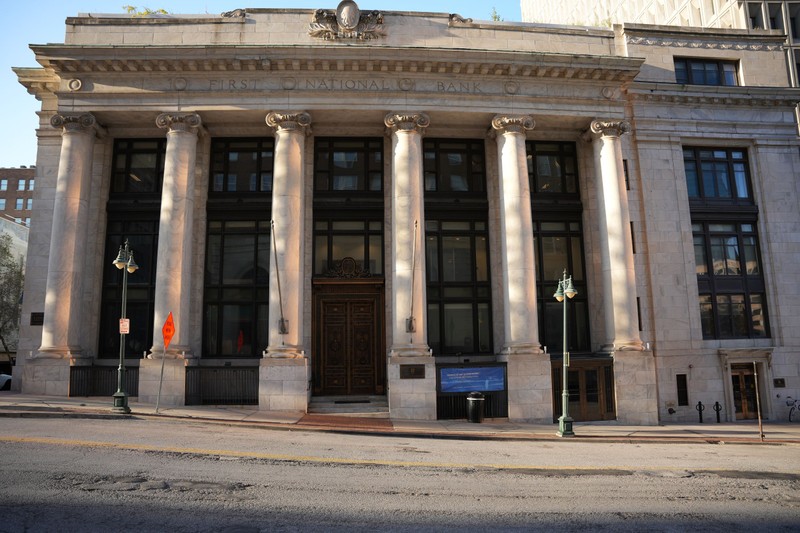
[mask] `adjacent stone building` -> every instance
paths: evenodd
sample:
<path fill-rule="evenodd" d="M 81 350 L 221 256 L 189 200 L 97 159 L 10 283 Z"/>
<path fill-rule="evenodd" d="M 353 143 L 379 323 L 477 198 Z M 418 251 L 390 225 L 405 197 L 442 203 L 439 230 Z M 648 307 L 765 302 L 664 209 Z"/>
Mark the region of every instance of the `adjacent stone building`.
<path fill-rule="evenodd" d="M 123 277 L 111 263 L 127 240 L 139 269 L 128 275 L 126 357 L 128 392 L 142 401 L 155 401 L 165 365 L 161 403 L 252 403 L 266 410 L 308 411 L 325 401 L 342 406 L 387 402 L 390 417 L 426 419 L 463 417 L 468 391 L 485 392 L 487 416 L 551 423 L 561 412 L 564 323 L 567 330 L 569 413 L 576 420 L 613 420 L 636 424 L 696 419 L 695 404 L 720 404 L 725 420 L 755 417 L 757 390 L 764 417 L 785 417 L 784 395 L 800 393 L 799 232 L 797 177 L 800 161 L 794 111 L 800 93 L 788 85 L 782 35 L 624 24 L 608 29 L 475 21 L 452 14 L 367 11 L 349 0 L 317 9 L 244 9 L 218 15 L 135 17 L 93 14 L 68 19 L 65 44 L 32 45 L 41 68 L 16 70 L 21 82 L 42 101 L 36 188 L 18 366 L 24 392 L 58 395 L 109 394 L 115 390 Z M 565 306 L 552 297 L 565 275 L 578 292 Z M 161 328 L 171 312 L 176 330 L 166 350 Z"/>

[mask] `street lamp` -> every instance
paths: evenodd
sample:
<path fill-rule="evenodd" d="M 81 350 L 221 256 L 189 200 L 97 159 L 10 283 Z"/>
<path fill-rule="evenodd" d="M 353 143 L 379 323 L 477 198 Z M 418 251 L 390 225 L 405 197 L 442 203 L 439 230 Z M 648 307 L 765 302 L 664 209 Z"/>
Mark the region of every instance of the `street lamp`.
<path fill-rule="evenodd" d="M 119 252 L 117 257 L 112 264 L 118 269 L 123 270 L 122 303 L 120 326 L 120 348 L 118 374 L 118 389 L 113 395 L 113 411 L 126 414 L 131 412 L 128 403 L 128 396 L 124 389 L 124 378 L 125 370 L 124 366 L 125 350 L 125 336 L 129 329 L 129 323 L 126 317 L 127 285 L 127 279 L 128 273 L 133 273 L 138 269 L 138 265 L 134 262 L 133 253 L 126 238 L 124 246 L 120 246 Z"/>
<path fill-rule="evenodd" d="M 569 358 L 567 331 L 567 301 L 575 296 L 577 292 L 573 286 L 572 277 L 567 277 L 566 268 L 563 273 L 563 279 L 559 281 L 557 290 L 553 296 L 558 301 L 563 303 L 563 348 L 562 393 L 562 414 L 559 418 L 559 429 L 557 434 L 562 437 L 567 437 L 574 436 L 573 427 L 573 419 L 569 416 L 568 409 L 569 399 L 568 380 Z"/>

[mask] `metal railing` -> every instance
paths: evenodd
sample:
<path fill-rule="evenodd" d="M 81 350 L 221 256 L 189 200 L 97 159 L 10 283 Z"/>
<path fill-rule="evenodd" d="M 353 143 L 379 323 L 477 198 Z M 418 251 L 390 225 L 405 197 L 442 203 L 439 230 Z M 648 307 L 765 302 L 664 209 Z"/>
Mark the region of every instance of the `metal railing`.
<path fill-rule="evenodd" d="M 114 366 L 72 366 L 70 370 L 70 380 L 69 397 L 111 396 L 117 391 L 118 367 Z M 125 392 L 132 397 L 138 396 L 139 374 L 138 366 L 125 367 Z"/>
<path fill-rule="evenodd" d="M 186 405 L 258 405 L 259 373 L 259 367 L 188 367 L 186 371 Z"/>

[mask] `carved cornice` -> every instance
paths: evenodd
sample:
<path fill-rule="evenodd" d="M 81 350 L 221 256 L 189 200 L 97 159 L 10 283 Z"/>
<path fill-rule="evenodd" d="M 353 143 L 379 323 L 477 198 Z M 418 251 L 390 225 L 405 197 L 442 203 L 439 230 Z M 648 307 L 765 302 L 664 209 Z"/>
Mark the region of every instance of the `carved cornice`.
<path fill-rule="evenodd" d="M 310 36 L 327 40 L 347 39 L 362 40 L 371 40 L 385 36 L 383 29 L 383 14 L 377 10 L 365 14 L 361 12 L 354 0 L 342 0 L 335 11 L 319 9 L 313 14 L 312 21 L 309 25 L 308 32 Z"/>
<path fill-rule="evenodd" d="M 236 9 L 229 11 L 224 12 L 219 15 L 223 18 L 242 18 L 246 17 L 246 9 Z"/>
<path fill-rule="evenodd" d="M 772 51 L 781 50 L 785 47 L 782 44 L 773 42 L 752 42 L 748 43 L 725 41 L 716 41 L 696 39 L 688 39 L 671 37 L 637 36 L 633 36 L 627 35 L 627 43 L 631 44 L 651 46 L 660 46 L 684 48 L 701 49 L 735 50 L 762 51 Z"/>
<path fill-rule="evenodd" d="M 593 120 L 590 126 L 590 129 L 593 134 L 601 136 L 614 136 L 618 137 L 631 132 L 632 128 L 630 123 L 624 120 L 620 121 Z"/>
<path fill-rule="evenodd" d="M 161 113 L 156 119 L 156 125 L 160 128 L 168 129 L 170 132 L 175 131 L 182 132 L 197 133 L 202 124 L 201 117 L 196 113 Z"/>
<path fill-rule="evenodd" d="M 456 13 L 450 13 L 449 16 L 449 24 L 469 24 L 473 23 L 473 18 L 465 18 L 460 15 Z"/>
<path fill-rule="evenodd" d="M 535 126 L 535 121 L 530 115 L 497 115 L 491 120 L 492 133 L 496 132 L 500 134 L 512 133 L 525 134 L 526 131 L 533 130 Z"/>
<path fill-rule="evenodd" d="M 302 131 L 307 135 L 311 134 L 310 130 L 311 118 L 310 114 L 304 111 L 298 112 L 273 112 L 267 113 L 266 120 L 266 124 L 277 131 Z"/>
<path fill-rule="evenodd" d="M 635 100 L 658 103 L 666 103 L 682 105 L 692 104 L 729 106 L 770 107 L 794 107 L 800 103 L 800 97 L 795 93 L 788 92 L 784 95 L 769 94 L 759 95 L 754 94 L 721 96 L 717 95 L 693 94 L 660 94 L 651 92 L 647 93 L 629 92 L 629 96 Z"/>
<path fill-rule="evenodd" d="M 428 115 L 421 112 L 415 113 L 390 113 L 386 115 L 384 121 L 385 125 L 393 131 L 415 131 L 421 134 L 424 129 L 430 125 L 430 119 Z"/>
<path fill-rule="evenodd" d="M 94 116 L 88 113 L 59 113 L 51 117 L 50 124 L 55 128 L 62 128 L 62 133 L 94 133 L 100 135 L 104 134 L 104 130 L 98 125 Z"/>

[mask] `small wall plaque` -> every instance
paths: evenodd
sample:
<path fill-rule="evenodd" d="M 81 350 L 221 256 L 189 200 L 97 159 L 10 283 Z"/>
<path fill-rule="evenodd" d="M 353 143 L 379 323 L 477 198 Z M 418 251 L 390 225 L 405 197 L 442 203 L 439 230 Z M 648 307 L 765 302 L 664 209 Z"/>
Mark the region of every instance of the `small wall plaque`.
<path fill-rule="evenodd" d="M 30 325 L 33 326 L 39 326 L 43 325 L 44 313 L 42 312 L 32 312 L 30 315 Z"/>
<path fill-rule="evenodd" d="M 785 378 L 774 378 L 773 383 L 775 388 L 785 388 Z"/>
<path fill-rule="evenodd" d="M 409 365 L 400 365 L 400 379 L 425 379 L 425 364 L 411 364 Z"/>

